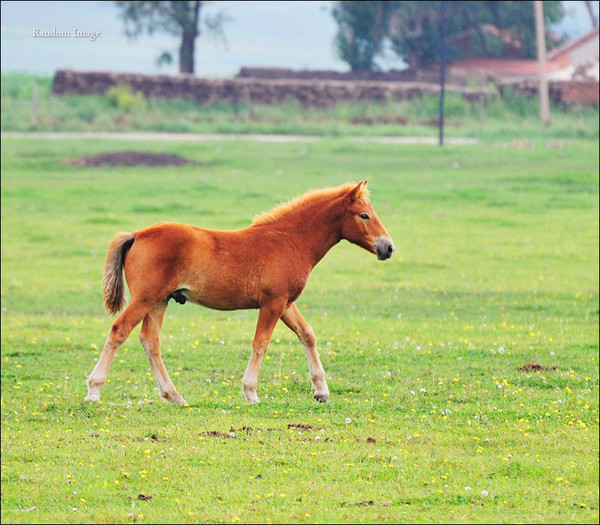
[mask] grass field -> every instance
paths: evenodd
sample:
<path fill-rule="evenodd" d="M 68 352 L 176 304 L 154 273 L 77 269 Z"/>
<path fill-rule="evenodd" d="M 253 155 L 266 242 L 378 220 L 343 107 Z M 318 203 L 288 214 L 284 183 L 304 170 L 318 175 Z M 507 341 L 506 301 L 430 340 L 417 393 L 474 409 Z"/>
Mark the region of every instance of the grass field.
<path fill-rule="evenodd" d="M 192 143 L 124 143 L 85 140 L 63 141 L 2 140 L 2 490 L 2 523 L 265 523 L 379 523 L 383 522 L 598 523 L 598 306 L 598 140 L 565 140 L 556 147 L 514 148 L 510 144 L 444 148 L 353 143 L 341 137 L 312 143 L 260 144 L 241 141 Z M 368 179 L 372 204 L 397 245 L 395 257 L 385 262 L 343 241 L 316 268 L 297 305 L 316 332 L 332 398 L 326 406 L 313 401 L 304 349 L 282 324 L 276 330 L 259 379 L 260 405 L 245 405 L 240 382 L 250 353 L 257 312 L 217 312 L 189 305 L 170 305 L 163 328 L 163 356 L 173 381 L 190 405 L 183 407 L 161 402 L 136 330 L 119 351 L 99 404 L 85 404 L 86 381 L 112 321 L 103 313 L 101 283 L 105 251 L 112 235 L 167 220 L 223 230 L 247 226 L 254 215 L 309 189 Z M 70 158 L 125 149 L 181 154 L 197 163 L 177 168 L 86 168 L 65 165 Z"/>

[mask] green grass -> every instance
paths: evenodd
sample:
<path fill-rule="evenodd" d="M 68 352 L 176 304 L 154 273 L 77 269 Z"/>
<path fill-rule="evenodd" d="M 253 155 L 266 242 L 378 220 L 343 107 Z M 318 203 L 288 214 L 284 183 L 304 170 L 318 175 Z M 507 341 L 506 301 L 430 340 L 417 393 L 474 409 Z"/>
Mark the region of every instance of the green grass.
<path fill-rule="evenodd" d="M 501 146 L 441 147 L 355 144 L 342 137 L 313 143 L 261 144 L 239 141 L 216 143 L 125 143 L 85 140 L 63 141 L 2 140 L 2 335 L 2 523 L 172 523 L 453 522 L 598 523 L 598 508 L 598 141 L 568 140 L 558 149 Z M 328 405 L 313 402 L 304 349 L 283 325 L 277 327 L 259 378 L 260 405 L 246 406 L 240 383 L 249 356 L 257 312 L 219 312 L 189 305 L 170 305 L 163 328 L 163 357 L 175 385 L 190 404 L 184 408 L 161 402 L 136 331 L 118 352 L 99 404 L 84 404 L 85 380 L 98 356 L 112 320 L 103 313 L 101 284 L 104 254 L 112 235 L 169 219 L 222 230 L 244 227 L 254 215 L 314 187 L 323 187 L 368 178 L 373 206 L 398 247 L 394 258 L 383 263 L 364 251 L 343 241 L 317 266 L 297 306 L 316 331 L 332 394 Z M 202 163 L 178 168 L 84 168 L 65 165 L 69 158 L 122 149 L 177 153 Z M 537 372 L 520 369 L 531 362 L 551 367 Z"/>
<path fill-rule="evenodd" d="M 265 133 L 337 136 L 365 135 L 370 136 L 438 136 L 439 99 L 435 96 L 425 96 L 403 102 L 360 101 L 340 104 L 328 109 L 303 108 L 292 99 L 279 106 L 267 106 L 244 104 L 230 105 L 219 103 L 204 107 L 184 100 L 149 99 L 146 104 L 117 88 L 123 99 L 111 92 L 104 96 L 52 96 L 52 78 L 16 73 L 2 74 L 2 131 L 136 131 L 218 133 Z M 598 139 L 598 108 L 552 105 L 550 126 L 544 126 L 539 119 L 539 102 L 536 97 L 528 99 L 509 93 L 503 99 L 491 91 L 483 106 L 478 102 L 470 103 L 448 90 L 445 101 L 445 136 L 478 138 L 489 142 L 540 139 L 564 140 L 569 138 Z M 37 110 L 34 110 L 34 85 L 37 86 Z"/>

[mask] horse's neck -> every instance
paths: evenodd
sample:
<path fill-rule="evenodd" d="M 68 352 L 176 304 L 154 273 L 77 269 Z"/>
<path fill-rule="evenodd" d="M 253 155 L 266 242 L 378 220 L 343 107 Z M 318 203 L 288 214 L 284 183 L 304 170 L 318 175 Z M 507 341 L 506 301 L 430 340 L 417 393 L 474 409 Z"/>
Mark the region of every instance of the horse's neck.
<path fill-rule="evenodd" d="M 310 258 L 313 267 L 322 259 L 331 248 L 341 240 L 341 222 L 342 213 L 338 205 L 332 203 L 326 206 L 293 212 L 280 224 L 285 228 L 289 229 L 289 235 L 293 237 L 300 237 L 304 253 Z"/>

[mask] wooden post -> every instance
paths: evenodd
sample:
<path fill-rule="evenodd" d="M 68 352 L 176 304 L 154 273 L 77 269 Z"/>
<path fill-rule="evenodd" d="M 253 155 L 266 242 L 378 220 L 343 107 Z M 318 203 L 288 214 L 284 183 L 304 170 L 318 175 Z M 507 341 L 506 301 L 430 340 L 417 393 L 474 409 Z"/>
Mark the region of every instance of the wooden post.
<path fill-rule="evenodd" d="M 32 88 L 32 118 L 34 123 L 38 123 L 39 119 L 39 96 L 37 84 L 34 81 Z"/>
<path fill-rule="evenodd" d="M 549 124 L 550 120 L 549 105 L 549 98 L 548 83 L 546 75 L 546 54 L 545 33 L 543 9 L 543 2 L 540 0 L 534 0 L 535 23 L 536 29 L 537 54 L 539 67 L 539 77 L 540 113 L 543 124 Z"/>

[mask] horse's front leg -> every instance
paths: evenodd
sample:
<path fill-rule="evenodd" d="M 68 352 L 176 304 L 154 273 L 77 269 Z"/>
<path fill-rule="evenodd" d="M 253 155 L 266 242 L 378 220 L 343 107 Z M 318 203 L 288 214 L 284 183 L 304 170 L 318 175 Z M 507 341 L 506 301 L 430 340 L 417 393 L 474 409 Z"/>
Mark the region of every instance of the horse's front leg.
<path fill-rule="evenodd" d="M 242 386 L 243 393 L 248 403 L 259 403 L 257 392 L 258 375 L 263 358 L 266 353 L 274 328 L 278 320 L 281 316 L 287 302 L 284 298 L 280 300 L 276 300 L 264 305 L 260 308 L 255 336 L 253 342 L 252 354 L 243 377 Z"/>
<path fill-rule="evenodd" d="M 327 403 L 329 399 L 329 391 L 326 379 L 326 375 L 318 354 L 317 347 L 316 338 L 312 329 L 299 312 L 295 304 L 293 302 L 284 312 L 281 318 L 284 323 L 297 335 L 300 341 L 305 347 L 307 355 L 311 378 L 315 391 L 314 398 L 320 402 Z"/>

